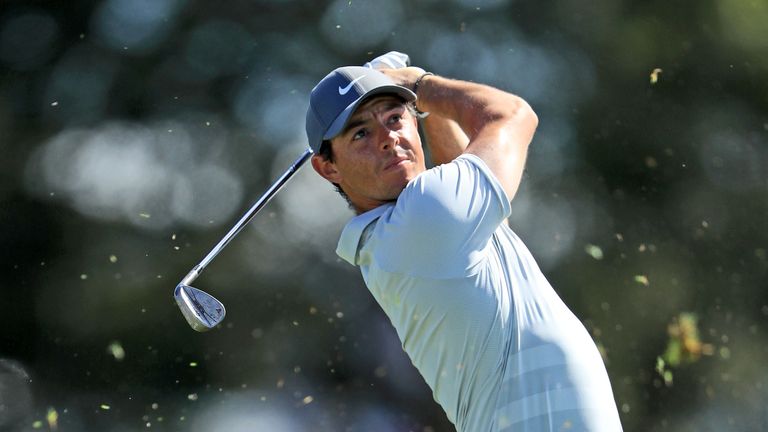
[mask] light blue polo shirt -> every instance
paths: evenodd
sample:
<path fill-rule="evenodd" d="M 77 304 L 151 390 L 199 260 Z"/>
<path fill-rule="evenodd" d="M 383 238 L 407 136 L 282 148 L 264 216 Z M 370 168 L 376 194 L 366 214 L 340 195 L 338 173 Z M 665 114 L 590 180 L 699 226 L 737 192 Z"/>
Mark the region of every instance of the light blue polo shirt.
<path fill-rule="evenodd" d="M 353 218 L 343 230 L 337 252 L 343 259 L 360 268 L 366 285 L 392 322 L 409 357 L 432 390 L 433 394 L 459 432 L 498 431 L 512 432 L 577 431 L 617 432 L 622 430 L 607 373 L 601 357 L 588 332 L 553 290 L 523 243 L 504 222 L 510 213 L 510 202 L 494 175 L 480 158 L 466 154 L 449 163 L 426 171 L 409 183 L 396 201 Z"/>

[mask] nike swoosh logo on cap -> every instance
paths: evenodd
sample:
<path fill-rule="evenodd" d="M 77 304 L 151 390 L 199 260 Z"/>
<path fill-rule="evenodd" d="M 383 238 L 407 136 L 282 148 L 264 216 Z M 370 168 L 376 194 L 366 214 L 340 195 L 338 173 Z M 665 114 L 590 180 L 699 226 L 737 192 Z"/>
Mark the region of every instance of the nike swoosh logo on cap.
<path fill-rule="evenodd" d="M 344 95 L 347 94 L 354 84 L 361 79 L 365 77 L 365 75 L 364 75 L 357 78 L 350 82 L 347 86 L 343 88 L 340 86 L 338 87 L 338 91 L 340 95 Z"/>

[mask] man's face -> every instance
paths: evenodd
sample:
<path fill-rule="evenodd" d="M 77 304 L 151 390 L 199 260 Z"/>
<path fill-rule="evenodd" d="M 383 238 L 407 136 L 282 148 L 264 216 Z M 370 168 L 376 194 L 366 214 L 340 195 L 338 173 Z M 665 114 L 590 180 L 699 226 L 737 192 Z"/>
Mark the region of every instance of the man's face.
<path fill-rule="evenodd" d="M 324 177 L 340 185 L 360 213 L 396 199 L 409 181 L 425 170 L 425 162 L 416 120 L 399 98 L 392 96 L 380 96 L 372 99 L 359 106 L 342 132 L 331 140 L 334 161 L 325 167 L 326 174 L 315 168 Z"/>

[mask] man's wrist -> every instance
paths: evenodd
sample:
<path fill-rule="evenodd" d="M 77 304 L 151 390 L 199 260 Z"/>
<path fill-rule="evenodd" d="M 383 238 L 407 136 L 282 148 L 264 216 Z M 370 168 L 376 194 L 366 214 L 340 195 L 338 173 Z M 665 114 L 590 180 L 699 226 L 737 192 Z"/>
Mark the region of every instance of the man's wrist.
<path fill-rule="evenodd" d="M 417 96 L 417 100 L 414 106 L 416 108 L 417 116 L 422 119 L 426 118 L 429 114 L 429 112 L 425 112 L 420 110 L 417 106 L 418 100 L 418 93 L 417 93 L 425 78 L 429 76 L 434 76 L 434 74 L 430 72 L 425 72 L 419 76 L 415 81 L 413 87 L 413 91 Z"/>
<path fill-rule="evenodd" d="M 421 85 L 423 80 L 428 76 L 433 76 L 435 75 L 431 72 L 425 72 L 417 78 L 414 83 L 413 89 L 414 95 L 415 93 L 418 97 L 418 90 Z"/>

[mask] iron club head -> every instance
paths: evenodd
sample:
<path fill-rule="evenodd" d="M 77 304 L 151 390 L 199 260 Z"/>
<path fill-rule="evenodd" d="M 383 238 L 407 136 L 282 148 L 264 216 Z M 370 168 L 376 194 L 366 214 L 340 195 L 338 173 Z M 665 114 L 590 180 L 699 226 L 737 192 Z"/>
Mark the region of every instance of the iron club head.
<path fill-rule="evenodd" d="M 225 309 L 222 303 L 208 294 L 189 285 L 195 280 L 206 267 L 210 263 L 286 183 L 312 155 L 313 151 L 307 148 L 303 154 L 285 171 L 253 205 L 207 255 L 181 281 L 175 288 L 174 297 L 185 318 L 193 329 L 197 331 L 206 331 L 218 325 L 223 319 L 225 315 Z"/>
<path fill-rule="evenodd" d="M 189 324 L 195 331 L 202 332 L 209 330 L 217 325 L 224 319 L 226 311 L 223 304 L 218 300 L 212 296 L 196 288 L 181 283 L 175 287 L 174 297 L 182 313 Z"/>

